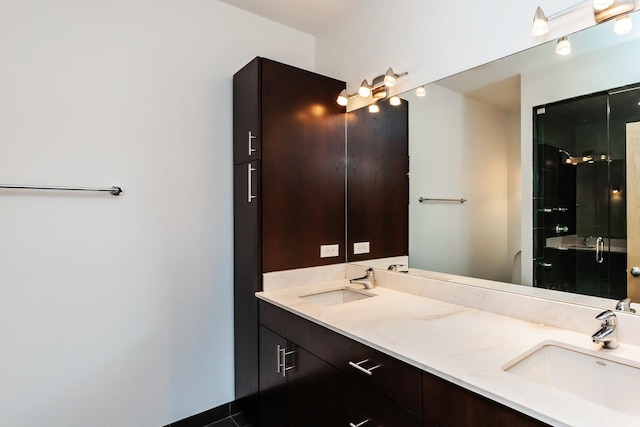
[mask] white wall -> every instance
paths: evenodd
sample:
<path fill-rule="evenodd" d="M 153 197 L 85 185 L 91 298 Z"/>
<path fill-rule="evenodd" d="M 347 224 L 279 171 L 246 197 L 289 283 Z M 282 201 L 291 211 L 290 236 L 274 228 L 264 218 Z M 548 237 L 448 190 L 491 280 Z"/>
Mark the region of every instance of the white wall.
<path fill-rule="evenodd" d="M 411 267 L 460 275 L 510 282 L 511 278 L 511 263 L 508 251 L 508 175 L 509 115 L 495 108 L 437 85 L 428 85 L 427 96 L 422 98 L 412 97 L 409 105 L 410 175 L 409 255 Z M 418 202 L 419 197 L 465 199 L 466 203 Z"/>
<path fill-rule="evenodd" d="M 57 0 L 4 1 L 0 15 L 0 183 L 97 186 L 121 185 L 126 192 L 120 198 L 107 195 L 33 193 L 0 190 L 0 332 L 3 342 L 0 358 L 0 426 L 161 426 L 233 400 L 232 241 L 232 74 L 258 54 L 307 69 L 314 69 L 314 38 L 212 0 Z"/>

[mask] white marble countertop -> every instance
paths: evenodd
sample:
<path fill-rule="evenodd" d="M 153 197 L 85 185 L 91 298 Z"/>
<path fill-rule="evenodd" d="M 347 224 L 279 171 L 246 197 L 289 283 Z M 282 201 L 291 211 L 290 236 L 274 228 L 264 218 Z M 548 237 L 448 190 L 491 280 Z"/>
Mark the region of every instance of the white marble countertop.
<path fill-rule="evenodd" d="M 591 426 L 613 425 L 618 426 L 640 426 L 640 418 L 623 414 L 589 402 L 558 390 L 540 385 L 502 370 L 503 366 L 544 341 L 557 341 L 589 350 L 597 350 L 598 346 L 592 343 L 589 335 L 535 323 L 403 292 L 380 286 L 370 291 L 378 296 L 332 306 L 322 306 L 299 297 L 305 294 L 349 286 L 347 279 L 331 281 L 256 293 L 259 298 L 397 358 L 423 370 L 552 425 Z M 640 347 L 621 343 L 617 350 L 602 349 L 603 357 L 611 356 L 640 362 Z"/>

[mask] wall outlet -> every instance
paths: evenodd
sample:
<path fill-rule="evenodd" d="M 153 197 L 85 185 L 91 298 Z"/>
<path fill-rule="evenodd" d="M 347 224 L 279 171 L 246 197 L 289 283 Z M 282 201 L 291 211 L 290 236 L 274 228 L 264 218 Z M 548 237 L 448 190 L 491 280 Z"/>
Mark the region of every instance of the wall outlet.
<path fill-rule="evenodd" d="M 338 257 L 339 255 L 339 244 L 335 244 L 333 245 L 321 245 L 320 248 L 320 257 L 323 258 L 334 257 Z"/>
<path fill-rule="evenodd" d="M 354 254 L 362 254 L 369 253 L 370 251 L 370 242 L 366 241 L 368 242 L 358 242 L 354 243 Z"/>

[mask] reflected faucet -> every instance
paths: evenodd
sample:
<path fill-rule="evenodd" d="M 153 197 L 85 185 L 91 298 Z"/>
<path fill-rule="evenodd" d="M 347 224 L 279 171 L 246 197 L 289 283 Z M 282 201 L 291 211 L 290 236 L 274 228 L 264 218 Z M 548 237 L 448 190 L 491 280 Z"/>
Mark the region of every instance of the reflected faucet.
<path fill-rule="evenodd" d="M 592 341 L 595 343 L 603 343 L 604 348 L 611 349 L 618 348 L 617 318 L 613 311 L 607 310 L 596 316 L 596 319 L 601 321 L 601 327 L 597 332 L 592 335 Z"/>
<path fill-rule="evenodd" d="M 617 302 L 615 309 L 621 311 L 631 312 L 635 313 L 636 311 L 635 309 L 631 308 L 631 298 L 626 298 Z"/>
<path fill-rule="evenodd" d="M 352 279 L 351 278 L 349 282 L 353 284 L 363 284 L 365 289 L 373 289 L 375 286 L 375 279 L 374 272 L 373 268 L 368 268 L 365 275 L 361 277 Z"/>
<path fill-rule="evenodd" d="M 408 271 L 409 271 L 407 266 L 403 264 L 391 264 L 387 269 L 387 270 L 397 272 L 408 273 Z"/>

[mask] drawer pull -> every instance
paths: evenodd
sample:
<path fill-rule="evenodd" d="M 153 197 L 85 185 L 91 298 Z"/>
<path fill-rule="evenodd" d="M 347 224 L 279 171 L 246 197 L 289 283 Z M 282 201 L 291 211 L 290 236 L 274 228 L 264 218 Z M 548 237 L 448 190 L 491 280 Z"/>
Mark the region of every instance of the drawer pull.
<path fill-rule="evenodd" d="M 351 423 L 349 423 L 349 427 L 360 427 L 364 425 L 370 421 L 371 420 L 367 419 L 357 424 Z"/>
<path fill-rule="evenodd" d="M 287 348 L 281 347 L 278 343 L 277 348 L 277 373 L 281 374 L 283 378 L 286 377 L 286 372 L 290 370 L 295 368 L 295 365 L 287 366 L 287 356 L 294 354 L 295 350 L 291 351 L 287 351 Z"/>
<path fill-rule="evenodd" d="M 248 134 L 248 155 L 251 156 L 252 154 L 253 153 L 257 151 L 257 150 L 253 148 L 252 144 L 252 140 L 258 138 L 255 136 L 253 136 L 251 131 L 249 129 Z"/>
<path fill-rule="evenodd" d="M 366 359 L 357 363 L 356 363 L 349 361 L 349 365 L 370 376 L 373 376 L 373 372 L 372 371 L 380 367 L 382 365 L 376 365 L 369 368 L 364 368 L 362 365 L 365 363 L 369 362 L 369 359 Z"/>

